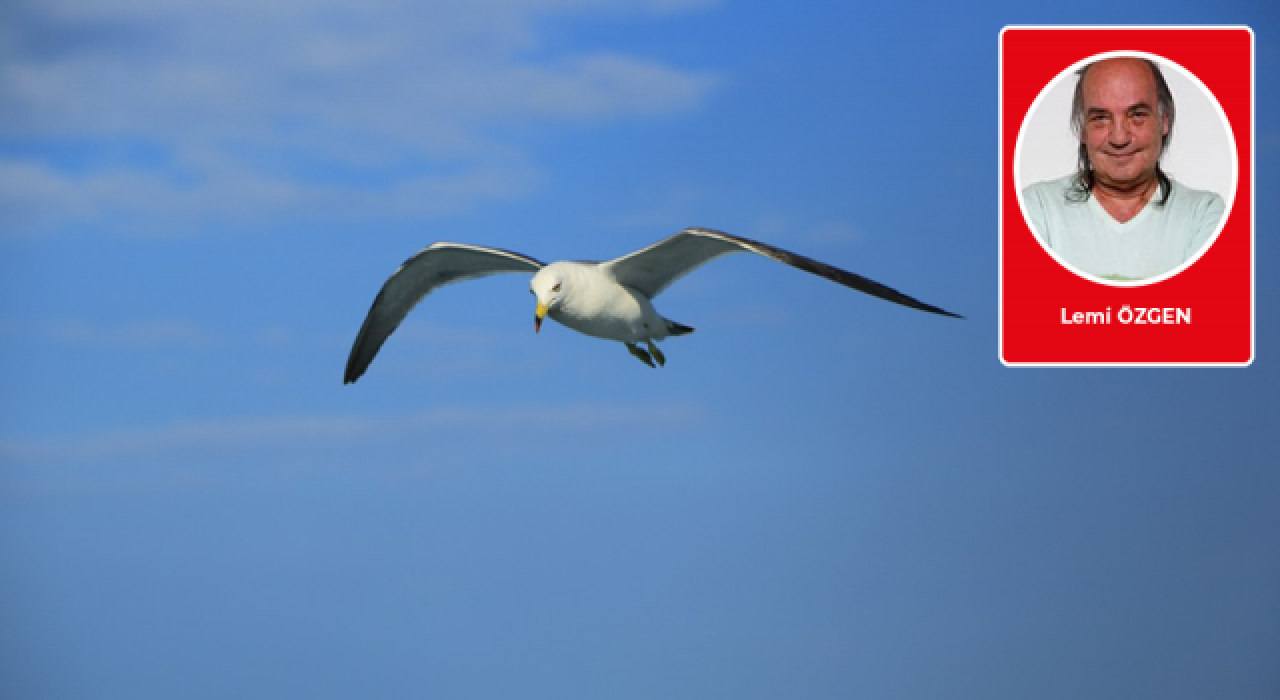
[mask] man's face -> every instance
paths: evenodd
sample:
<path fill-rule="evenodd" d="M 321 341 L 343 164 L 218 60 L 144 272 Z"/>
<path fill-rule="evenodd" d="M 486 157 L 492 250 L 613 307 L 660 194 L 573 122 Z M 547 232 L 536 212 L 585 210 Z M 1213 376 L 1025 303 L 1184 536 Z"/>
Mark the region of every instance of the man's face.
<path fill-rule="evenodd" d="M 1082 137 L 1099 183 L 1116 188 L 1131 188 L 1148 182 L 1154 175 L 1161 148 L 1162 138 L 1168 131 L 1168 120 L 1159 113 L 1157 87 L 1150 67 L 1139 58 L 1118 58 L 1099 62 L 1090 67 L 1083 78 L 1082 91 L 1084 114 Z"/>

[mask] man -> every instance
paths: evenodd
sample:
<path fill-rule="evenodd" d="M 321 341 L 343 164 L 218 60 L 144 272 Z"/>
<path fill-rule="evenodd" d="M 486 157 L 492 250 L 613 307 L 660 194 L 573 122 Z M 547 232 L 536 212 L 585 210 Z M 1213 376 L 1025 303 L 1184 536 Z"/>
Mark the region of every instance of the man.
<path fill-rule="evenodd" d="M 1035 184 L 1023 190 L 1023 201 L 1035 233 L 1066 262 L 1082 272 L 1109 279 L 1134 280 L 1163 275 L 1195 257 L 1215 231 L 1224 214 L 1225 204 L 1218 194 L 1191 189 L 1173 180 L 1160 168 L 1160 160 L 1170 143 L 1176 114 L 1172 95 L 1157 64 L 1146 59 L 1125 57 L 1097 61 L 1080 70 L 1072 105 L 1072 128 L 1079 141 L 1077 172 L 1064 178 Z"/>

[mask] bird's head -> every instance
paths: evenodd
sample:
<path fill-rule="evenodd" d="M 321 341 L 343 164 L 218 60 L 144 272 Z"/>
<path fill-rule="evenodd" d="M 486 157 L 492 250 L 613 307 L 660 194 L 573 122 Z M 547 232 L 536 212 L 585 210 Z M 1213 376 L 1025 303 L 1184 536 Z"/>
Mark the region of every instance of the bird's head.
<path fill-rule="evenodd" d="M 546 316 L 561 300 L 567 284 L 565 277 L 553 264 L 541 269 L 535 274 L 530 283 L 530 288 L 537 301 L 535 313 L 535 332 L 540 331 L 541 323 Z"/>

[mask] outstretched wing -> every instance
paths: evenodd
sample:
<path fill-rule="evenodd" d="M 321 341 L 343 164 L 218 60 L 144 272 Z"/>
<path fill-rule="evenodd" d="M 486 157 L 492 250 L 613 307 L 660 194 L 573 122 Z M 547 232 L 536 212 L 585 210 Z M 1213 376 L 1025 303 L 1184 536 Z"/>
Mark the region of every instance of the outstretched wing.
<path fill-rule="evenodd" d="M 406 261 L 386 282 L 377 296 L 354 342 L 345 371 L 344 383 L 352 383 L 362 376 L 385 341 L 417 303 L 436 288 L 447 284 L 504 272 L 535 272 L 545 264 L 527 256 L 504 250 L 457 243 L 437 242 L 420 251 Z"/>
<path fill-rule="evenodd" d="M 958 318 L 962 317 L 916 299 L 875 281 L 816 260 L 762 243 L 711 229 L 690 228 L 641 250 L 604 263 L 619 283 L 629 286 L 653 298 L 673 282 L 694 269 L 721 255 L 739 252 L 756 253 L 882 299 L 920 310 Z"/>

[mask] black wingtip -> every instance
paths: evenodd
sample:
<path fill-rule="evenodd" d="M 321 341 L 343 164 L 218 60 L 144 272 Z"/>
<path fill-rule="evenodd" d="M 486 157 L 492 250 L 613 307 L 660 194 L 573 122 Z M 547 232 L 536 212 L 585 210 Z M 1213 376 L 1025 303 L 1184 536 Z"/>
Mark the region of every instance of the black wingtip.
<path fill-rule="evenodd" d="M 347 385 L 355 383 L 364 373 L 367 368 L 367 364 L 363 367 L 358 367 L 355 356 L 350 357 L 344 372 L 343 384 Z"/>
<path fill-rule="evenodd" d="M 927 308 L 919 307 L 915 307 L 917 308 L 937 314 L 961 320 L 965 320 L 964 316 L 938 308 L 926 304 Z"/>
<path fill-rule="evenodd" d="M 921 301 L 894 289 L 859 276 L 843 271 L 839 271 L 852 278 L 856 278 L 856 284 L 839 280 L 846 285 L 887 301 L 917 310 L 953 318 L 964 320 L 964 316 L 960 315 Z"/>
<path fill-rule="evenodd" d="M 688 228 L 683 233 L 709 236 L 732 242 L 745 249 L 873 296 L 914 309 L 960 319 L 964 317 L 916 299 L 897 290 L 863 276 L 805 256 L 754 240 L 712 229 L 700 228 Z"/>

